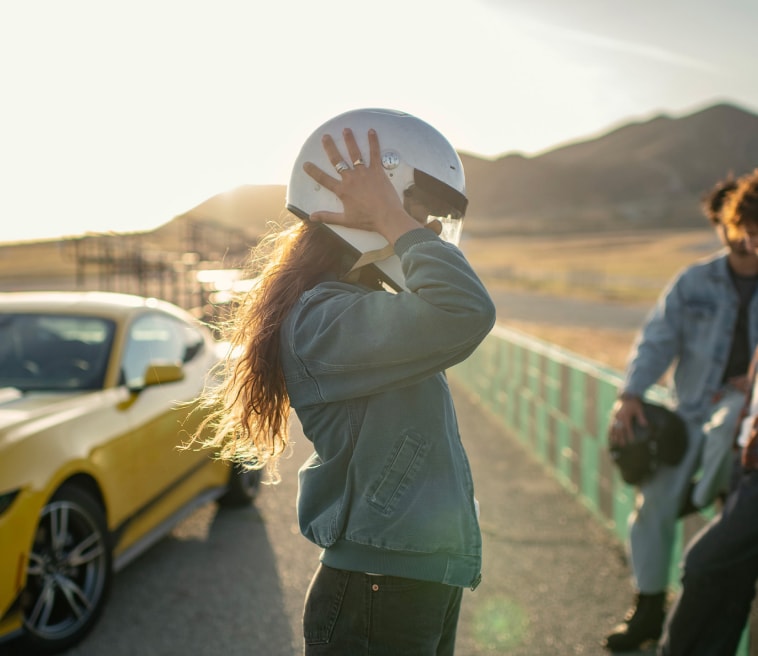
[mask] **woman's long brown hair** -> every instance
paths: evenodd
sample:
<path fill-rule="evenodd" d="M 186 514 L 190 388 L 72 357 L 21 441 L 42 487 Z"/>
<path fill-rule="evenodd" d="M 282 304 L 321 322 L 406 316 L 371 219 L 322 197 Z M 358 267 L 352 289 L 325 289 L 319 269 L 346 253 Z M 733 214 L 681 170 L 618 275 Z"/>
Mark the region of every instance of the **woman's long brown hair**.
<path fill-rule="evenodd" d="M 279 354 L 281 324 L 304 291 L 314 286 L 328 273 L 340 274 L 342 251 L 331 232 L 318 224 L 296 220 L 295 224 L 268 234 L 253 251 L 248 266 L 248 275 L 255 277 L 256 283 L 220 328 L 231 349 L 221 369 L 221 383 L 204 392 L 203 407 L 208 411 L 192 440 L 215 449 L 221 458 L 257 468 L 266 466 L 271 482 L 279 481 L 277 462 L 289 444 L 288 424 L 290 405 Z"/>

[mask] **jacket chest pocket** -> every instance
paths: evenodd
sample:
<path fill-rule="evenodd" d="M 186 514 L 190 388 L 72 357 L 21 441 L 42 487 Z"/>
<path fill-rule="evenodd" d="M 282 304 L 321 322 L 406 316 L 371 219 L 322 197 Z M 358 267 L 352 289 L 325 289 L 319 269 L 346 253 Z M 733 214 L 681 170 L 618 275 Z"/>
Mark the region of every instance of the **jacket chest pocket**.
<path fill-rule="evenodd" d="M 706 347 L 714 330 L 714 325 L 717 319 L 717 313 L 715 304 L 703 301 L 698 302 L 691 302 L 684 306 L 682 313 L 682 329 L 685 340 L 685 344 L 689 344 L 695 349 Z"/>
<path fill-rule="evenodd" d="M 429 445 L 417 434 L 405 434 L 398 439 L 392 452 L 388 458 L 380 475 L 368 492 L 367 499 L 368 503 L 385 515 L 391 515 L 405 492 L 410 486 L 421 468 Z"/>

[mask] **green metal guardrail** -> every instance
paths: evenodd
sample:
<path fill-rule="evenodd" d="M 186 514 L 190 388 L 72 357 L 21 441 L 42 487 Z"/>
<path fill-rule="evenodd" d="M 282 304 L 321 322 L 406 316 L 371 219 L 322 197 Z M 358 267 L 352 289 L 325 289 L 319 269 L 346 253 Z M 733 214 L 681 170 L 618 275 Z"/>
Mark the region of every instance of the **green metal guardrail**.
<path fill-rule="evenodd" d="M 561 483 L 597 516 L 623 542 L 628 537 L 627 518 L 634 505 L 634 489 L 624 483 L 608 455 L 606 434 L 609 415 L 623 377 L 619 372 L 517 331 L 498 325 L 474 353 L 464 362 L 453 369 L 450 374 L 460 379 L 502 422 L 509 433 L 521 441 L 548 467 Z M 667 400 L 667 391 L 658 387 L 651 391 L 652 398 Z"/>
<path fill-rule="evenodd" d="M 625 545 L 628 537 L 628 518 L 635 504 L 635 489 L 624 482 L 609 456 L 606 435 L 610 413 L 622 380 L 620 372 L 518 331 L 498 325 L 468 359 L 450 370 L 449 374 L 476 395 L 504 426 L 508 433 L 516 438 L 537 457 L 565 488 L 573 494 Z M 684 544 L 713 514 L 712 510 L 678 523 L 677 542 L 670 572 L 671 589 L 679 588 L 679 566 Z M 648 392 L 648 399 L 665 402 L 671 398 L 665 388 L 657 386 Z M 747 631 L 738 655 L 748 655 Z"/>

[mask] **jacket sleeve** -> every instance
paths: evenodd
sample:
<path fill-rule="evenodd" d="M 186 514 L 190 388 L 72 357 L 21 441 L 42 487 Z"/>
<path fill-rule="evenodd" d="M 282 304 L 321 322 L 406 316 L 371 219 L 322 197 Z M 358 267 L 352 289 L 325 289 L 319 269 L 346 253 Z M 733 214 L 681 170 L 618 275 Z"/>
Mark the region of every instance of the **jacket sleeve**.
<path fill-rule="evenodd" d="M 636 339 L 627 366 L 623 391 L 641 397 L 649 387 L 658 382 L 680 352 L 683 314 L 683 278 L 679 275 L 661 296 L 648 317 L 645 324 Z"/>
<path fill-rule="evenodd" d="M 429 230 L 421 228 L 403 235 L 395 245 L 406 278 L 407 292 L 372 291 L 344 283 L 324 283 L 305 293 L 285 324 L 283 348 L 293 355 L 299 372 L 288 375 L 288 387 L 296 386 L 300 377 L 307 378 L 317 391 L 315 401 L 334 401 L 366 395 L 399 385 L 408 384 L 443 370 L 465 359 L 487 335 L 495 322 L 495 309 L 491 298 L 459 249 L 441 240 Z"/>

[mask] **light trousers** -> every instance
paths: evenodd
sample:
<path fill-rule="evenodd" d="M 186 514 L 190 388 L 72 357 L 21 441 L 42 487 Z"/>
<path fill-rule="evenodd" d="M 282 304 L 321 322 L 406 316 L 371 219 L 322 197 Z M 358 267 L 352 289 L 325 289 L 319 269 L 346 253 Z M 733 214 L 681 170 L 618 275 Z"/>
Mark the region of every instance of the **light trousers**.
<path fill-rule="evenodd" d="M 745 399 L 745 394 L 732 388 L 724 388 L 723 396 L 712 404 L 707 420 L 702 424 L 688 422 L 688 447 L 682 460 L 677 466 L 662 466 L 651 479 L 641 485 L 638 491 L 636 508 L 630 517 L 630 553 L 634 582 L 638 591 L 648 595 L 665 591 L 669 582 L 678 517 L 691 482 L 696 475 L 698 479 L 693 494 L 693 499 L 700 508 L 710 505 L 718 495 L 728 491 L 731 475 L 732 458 L 736 427 Z"/>

